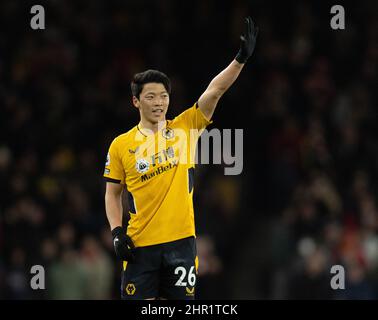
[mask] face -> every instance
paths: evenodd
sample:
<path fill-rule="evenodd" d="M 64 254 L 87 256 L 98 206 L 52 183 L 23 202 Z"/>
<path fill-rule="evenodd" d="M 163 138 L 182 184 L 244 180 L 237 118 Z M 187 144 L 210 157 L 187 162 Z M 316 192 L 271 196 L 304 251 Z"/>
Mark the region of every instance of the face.
<path fill-rule="evenodd" d="M 144 120 L 154 124 L 158 123 L 160 121 L 165 121 L 165 118 L 167 111 L 169 103 L 169 95 L 165 88 L 163 84 L 159 83 L 149 83 L 145 84 L 141 93 L 140 94 L 140 100 L 133 96 L 133 102 L 134 106 L 140 110 L 141 118 Z"/>

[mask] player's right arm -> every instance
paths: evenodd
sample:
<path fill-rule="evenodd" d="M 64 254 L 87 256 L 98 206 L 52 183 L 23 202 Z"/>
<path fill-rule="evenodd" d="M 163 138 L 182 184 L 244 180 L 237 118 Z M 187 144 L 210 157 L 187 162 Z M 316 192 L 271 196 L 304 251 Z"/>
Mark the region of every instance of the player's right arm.
<path fill-rule="evenodd" d="M 122 194 L 124 187 L 124 183 L 125 175 L 120 153 L 119 150 L 119 139 L 114 139 L 109 148 L 105 165 L 104 176 L 106 180 L 105 205 L 106 213 L 110 226 L 111 230 L 117 227 L 122 227 L 122 215 L 123 211 L 122 204 Z"/>
<path fill-rule="evenodd" d="M 133 261 L 134 258 L 132 250 L 134 245 L 130 237 L 126 234 L 126 230 L 122 226 L 122 218 L 123 214 L 122 197 L 124 187 L 125 175 L 121 158 L 119 152 L 118 153 L 117 139 L 115 139 L 110 146 L 105 166 L 104 176 L 106 180 L 105 203 L 105 208 L 111 231 L 113 238 L 113 244 L 117 257 L 125 261 Z"/>
<path fill-rule="evenodd" d="M 111 182 L 107 182 L 106 184 L 105 201 L 105 205 L 106 213 L 109 223 L 111 230 L 115 229 L 117 227 L 122 227 L 122 214 L 123 212 L 122 201 L 123 185 L 121 184 Z"/>

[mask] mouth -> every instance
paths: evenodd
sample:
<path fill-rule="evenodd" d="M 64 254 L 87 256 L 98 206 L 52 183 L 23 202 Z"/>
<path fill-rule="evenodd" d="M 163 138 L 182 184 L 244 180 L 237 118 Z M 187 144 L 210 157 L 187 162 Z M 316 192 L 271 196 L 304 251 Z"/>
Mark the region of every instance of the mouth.
<path fill-rule="evenodd" d="M 152 113 L 156 115 L 161 115 L 163 113 L 163 109 L 162 108 L 159 108 L 152 110 Z"/>

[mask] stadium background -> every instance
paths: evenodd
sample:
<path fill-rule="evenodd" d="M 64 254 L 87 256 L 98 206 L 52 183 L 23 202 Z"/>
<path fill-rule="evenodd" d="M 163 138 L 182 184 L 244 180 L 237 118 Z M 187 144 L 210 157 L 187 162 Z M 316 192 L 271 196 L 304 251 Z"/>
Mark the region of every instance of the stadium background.
<path fill-rule="evenodd" d="M 107 149 L 112 138 L 137 124 L 139 114 L 131 105 L 129 83 L 133 74 L 149 68 L 160 69 L 171 78 L 173 89 L 169 114 L 170 118 L 192 105 L 212 78 L 234 58 L 239 46 L 239 35 L 243 28 L 243 17 L 251 15 L 260 28 L 256 50 L 237 81 L 218 104 L 212 128 L 244 128 L 244 170 L 240 176 L 224 176 L 222 165 L 199 165 L 195 177 L 195 201 L 200 267 L 197 297 L 204 299 L 374 299 L 378 298 L 378 220 L 377 193 L 378 151 L 376 118 L 378 73 L 378 30 L 377 3 L 373 1 L 346 2 L 272 1 L 134 1 L 0 1 L 0 177 L 0 298 L 5 299 L 118 299 L 120 265 L 113 253 L 112 242 L 104 210 L 104 185 L 102 175 Z M 346 13 L 346 30 L 333 31 L 330 27 L 330 6 L 343 3 Z M 46 11 L 46 30 L 33 31 L 30 27 L 30 7 L 35 4 L 42 4 Z M 46 272 L 46 290 L 30 290 L 30 267 L 35 264 L 44 265 Z M 330 290 L 330 267 L 341 263 L 346 269 L 346 290 Z"/>

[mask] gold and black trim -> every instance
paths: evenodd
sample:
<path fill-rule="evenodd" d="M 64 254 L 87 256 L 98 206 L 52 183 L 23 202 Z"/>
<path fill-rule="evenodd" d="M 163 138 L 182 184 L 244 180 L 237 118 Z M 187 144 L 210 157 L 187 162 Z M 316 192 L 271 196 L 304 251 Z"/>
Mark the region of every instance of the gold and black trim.
<path fill-rule="evenodd" d="M 127 193 L 129 205 L 129 212 L 135 214 L 136 212 L 134 201 L 133 195 L 127 190 Z"/>
<path fill-rule="evenodd" d="M 140 133 L 144 136 L 147 137 L 147 135 L 145 135 L 140 129 L 138 124 L 137 127 L 137 128 Z"/>
<path fill-rule="evenodd" d="M 106 182 L 119 183 L 117 184 L 121 183 L 121 180 L 113 179 L 114 178 L 105 177 L 105 180 Z"/>
<path fill-rule="evenodd" d="M 193 167 L 188 169 L 188 175 L 189 189 L 189 193 L 193 190 L 194 182 L 194 169 Z"/>

